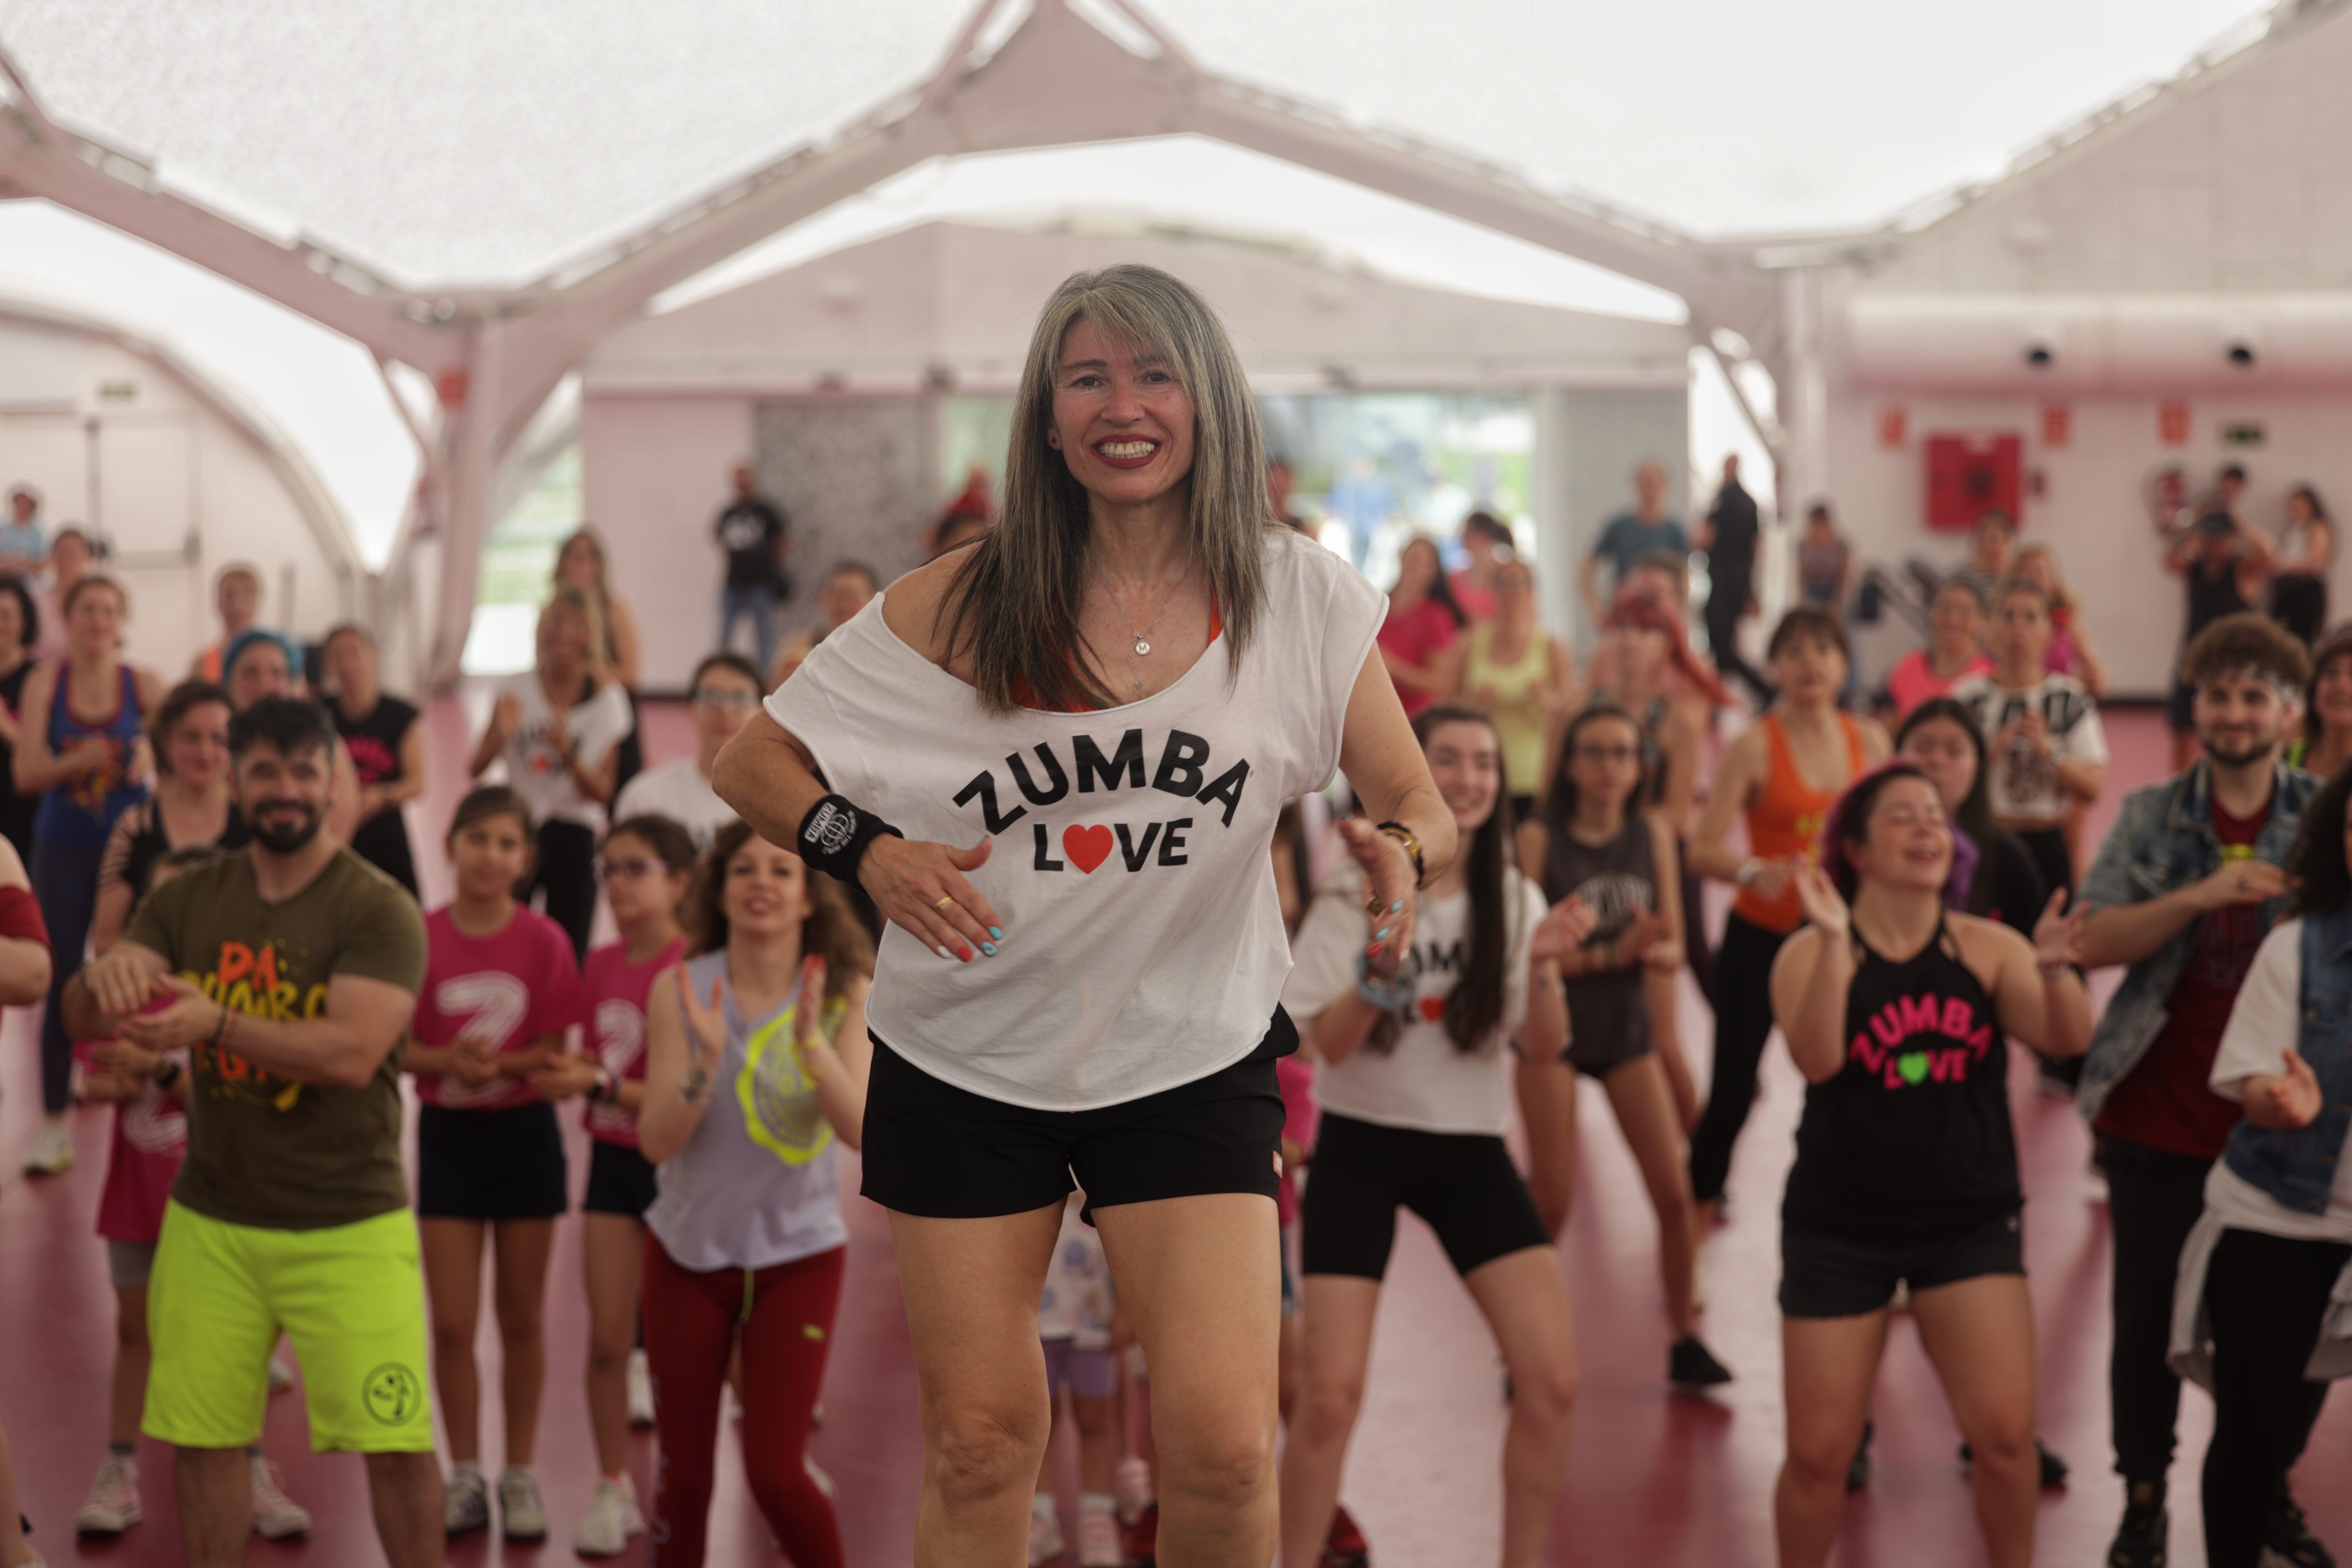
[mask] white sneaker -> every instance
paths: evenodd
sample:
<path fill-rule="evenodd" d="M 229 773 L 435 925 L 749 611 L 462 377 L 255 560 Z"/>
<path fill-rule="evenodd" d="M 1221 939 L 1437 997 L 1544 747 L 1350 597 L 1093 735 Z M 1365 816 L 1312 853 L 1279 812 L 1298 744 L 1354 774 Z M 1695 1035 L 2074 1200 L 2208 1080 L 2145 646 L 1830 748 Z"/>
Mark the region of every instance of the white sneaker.
<path fill-rule="evenodd" d="M 635 1496 L 633 1483 L 601 1480 L 596 1485 L 590 1510 L 575 1531 L 574 1551 L 579 1555 L 592 1557 L 615 1556 L 625 1551 L 630 1537 L 643 1531 L 646 1524 Z"/>
<path fill-rule="evenodd" d="M 541 1541 L 548 1535 L 548 1522 L 541 1496 L 534 1476 L 529 1469 L 510 1465 L 502 1474 L 498 1484 L 501 1534 L 507 1539 L 521 1542 Z"/>
<path fill-rule="evenodd" d="M 1139 1456 L 1129 1455 L 1118 1460 L 1115 1479 L 1116 1516 L 1120 1523 L 1132 1526 L 1144 1510 L 1154 1499 L 1150 1468 Z"/>
<path fill-rule="evenodd" d="M 282 1473 L 277 1463 L 257 1456 L 251 1462 L 251 1483 L 254 1531 L 266 1540 L 278 1540 L 309 1533 L 313 1523 L 310 1512 L 291 1500 L 282 1489 Z"/>
<path fill-rule="evenodd" d="M 628 1421 L 631 1427 L 645 1427 L 654 1426 L 656 1418 L 655 1401 L 646 1352 L 641 1349 L 632 1350 L 627 1362 L 626 1379 Z"/>
<path fill-rule="evenodd" d="M 489 1514 L 487 1484 L 478 1467 L 467 1463 L 457 1468 L 447 1480 L 445 1500 L 445 1532 L 453 1535 L 488 1528 Z"/>
<path fill-rule="evenodd" d="M 68 1130 L 62 1122 L 44 1120 L 26 1150 L 23 1162 L 23 1169 L 27 1174 L 56 1175 L 70 1171 L 75 1163 L 75 1152 Z"/>
<path fill-rule="evenodd" d="M 294 1385 L 295 1374 L 289 1364 L 281 1358 L 273 1355 L 268 1362 L 267 1375 L 268 1392 L 274 1395 L 289 1391 Z"/>
<path fill-rule="evenodd" d="M 97 1473 L 84 1504 L 72 1519 L 73 1529 L 78 1535 L 118 1535 L 140 1522 L 143 1513 L 138 1491 L 138 1468 L 134 1458 L 110 1452 Z"/>
<path fill-rule="evenodd" d="M 1078 1519 L 1076 1541 L 1078 1568 L 1122 1568 L 1125 1558 L 1118 1523 L 1110 1511 L 1082 1510 Z"/>
<path fill-rule="evenodd" d="M 1056 1515 L 1033 1510 L 1027 1558 L 1030 1568 L 1039 1568 L 1066 1552 L 1066 1543 Z"/>

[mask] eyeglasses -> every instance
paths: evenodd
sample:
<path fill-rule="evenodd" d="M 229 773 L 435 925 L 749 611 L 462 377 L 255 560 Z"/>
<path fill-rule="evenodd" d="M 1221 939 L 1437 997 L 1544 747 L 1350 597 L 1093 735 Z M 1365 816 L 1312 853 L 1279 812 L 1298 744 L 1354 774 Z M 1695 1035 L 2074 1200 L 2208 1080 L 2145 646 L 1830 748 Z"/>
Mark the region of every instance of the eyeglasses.
<path fill-rule="evenodd" d="M 1606 747 L 1580 744 L 1574 748 L 1574 754 L 1578 760 L 1590 763 L 1628 763 L 1637 760 L 1639 754 L 1635 749 L 1624 746 Z"/>
<path fill-rule="evenodd" d="M 601 859 L 595 864 L 598 881 L 634 880 L 668 869 L 664 862 L 649 858 L 635 858 L 616 860 L 609 858 Z"/>
<path fill-rule="evenodd" d="M 716 710 L 740 710 L 758 706 L 761 700 L 758 694 L 735 691 L 706 690 L 695 691 L 691 700 L 693 706 Z"/>

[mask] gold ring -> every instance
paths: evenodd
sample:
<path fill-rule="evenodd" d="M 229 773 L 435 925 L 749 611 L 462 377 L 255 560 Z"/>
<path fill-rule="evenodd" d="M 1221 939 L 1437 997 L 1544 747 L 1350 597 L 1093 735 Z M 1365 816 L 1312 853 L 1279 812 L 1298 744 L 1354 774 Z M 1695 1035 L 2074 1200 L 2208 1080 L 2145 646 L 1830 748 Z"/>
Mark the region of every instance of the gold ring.
<path fill-rule="evenodd" d="M 936 911 L 945 911 L 954 901 L 952 895 L 943 895 L 932 906 Z"/>

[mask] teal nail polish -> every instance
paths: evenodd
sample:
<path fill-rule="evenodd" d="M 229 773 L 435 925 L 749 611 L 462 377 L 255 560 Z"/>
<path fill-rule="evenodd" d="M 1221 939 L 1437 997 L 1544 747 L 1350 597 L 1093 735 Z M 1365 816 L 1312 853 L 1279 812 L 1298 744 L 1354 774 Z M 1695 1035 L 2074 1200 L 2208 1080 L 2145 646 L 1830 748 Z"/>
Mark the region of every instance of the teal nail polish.
<path fill-rule="evenodd" d="M 1390 935 L 1390 928 L 1381 928 L 1374 932 L 1375 940 L 1384 940 Z"/>
<path fill-rule="evenodd" d="M 991 938 L 1001 942 L 1003 939 L 1003 933 L 1001 929 L 992 925 L 988 928 Z"/>
<path fill-rule="evenodd" d="M 1402 900 L 1391 901 L 1389 911 L 1392 914 L 1401 912 L 1403 906 Z"/>
<path fill-rule="evenodd" d="M 981 943 L 982 953 L 991 956 L 994 956 L 998 951 L 993 942 L 984 942 Z"/>

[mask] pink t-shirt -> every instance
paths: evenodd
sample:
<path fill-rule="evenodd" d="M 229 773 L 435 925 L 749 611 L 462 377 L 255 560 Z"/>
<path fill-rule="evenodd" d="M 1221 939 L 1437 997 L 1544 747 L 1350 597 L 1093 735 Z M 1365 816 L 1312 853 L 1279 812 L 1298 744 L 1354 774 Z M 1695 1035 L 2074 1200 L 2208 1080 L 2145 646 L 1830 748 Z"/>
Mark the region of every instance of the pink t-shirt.
<path fill-rule="evenodd" d="M 1980 674 L 1990 674 L 1995 666 L 1990 656 L 1980 652 L 1949 679 L 1940 679 L 1934 673 L 1927 650 L 1917 648 L 1901 657 L 1890 669 L 1885 680 L 1885 689 L 1898 722 L 1921 704 L 1933 698 L 1948 694 L 1954 687 Z"/>
<path fill-rule="evenodd" d="M 1496 614 L 1497 597 L 1493 592 L 1476 585 L 1466 570 L 1448 574 L 1454 600 L 1473 621 L 1485 621 L 1493 619 Z"/>
<path fill-rule="evenodd" d="M 108 1168 L 98 1213 L 97 1234 L 105 1239 L 142 1245 L 156 1244 L 172 1186 L 184 1155 L 188 1137 L 184 1109 L 167 1092 L 148 1081 L 134 1099 L 116 1103 Z M 75 1055 L 86 1065 L 98 1041 L 77 1043 Z M 153 1014 L 169 1006 L 173 997 L 154 997 L 142 1011 Z"/>
<path fill-rule="evenodd" d="M 541 1034 L 562 1031 L 579 1018 L 580 977 L 568 936 L 551 919 L 521 907 L 497 934 L 470 937 L 458 931 L 446 906 L 425 916 L 429 964 L 412 1027 L 419 1045 L 447 1047 L 463 1036 L 479 1037 L 502 1053 L 525 1050 Z M 415 1080 L 420 1101 L 443 1108 L 474 1110 L 505 1109 L 533 1102 L 540 1098 L 526 1080 L 504 1078 L 474 1089 L 453 1076 L 421 1076 Z"/>
<path fill-rule="evenodd" d="M 586 1031 L 583 1047 L 619 1081 L 641 1081 L 646 1074 L 646 1001 L 651 985 L 658 974 L 682 959 L 686 943 L 680 936 L 644 963 L 629 963 L 625 941 L 595 949 L 588 955 L 581 986 L 582 1004 L 579 1019 Z M 635 1114 L 620 1106 L 590 1101 L 583 1122 L 593 1139 L 634 1148 L 639 1143 Z"/>
<path fill-rule="evenodd" d="M 1434 599 L 1427 599 L 1403 613 L 1391 609 L 1375 639 L 1381 647 L 1413 666 L 1426 668 L 1434 655 L 1451 647 L 1460 630 L 1450 612 Z M 1415 715 L 1435 700 L 1430 693 L 1398 687 L 1398 692 L 1408 718 Z"/>

